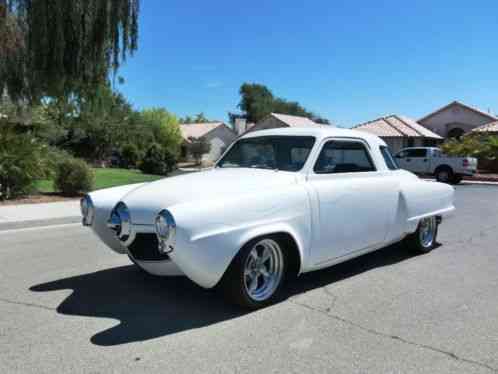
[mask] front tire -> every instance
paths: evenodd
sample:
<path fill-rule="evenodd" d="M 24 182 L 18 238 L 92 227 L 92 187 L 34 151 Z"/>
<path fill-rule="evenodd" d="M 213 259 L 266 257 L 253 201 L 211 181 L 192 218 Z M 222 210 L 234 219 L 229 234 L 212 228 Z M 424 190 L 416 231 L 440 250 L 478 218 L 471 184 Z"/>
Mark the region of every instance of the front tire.
<path fill-rule="evenodd" d="M 417 230 L 412 234 L 406 237 L 405 242 L 412 250 L 418 253 L 427 253 L 431 251 L 435 248 L 438 230 L 438 222 L 436 217 L 428 217 L 420 220 Z"/>
<path fill-rule="evenodd" d="M 250 241 L 242 248 L 235 258 L 224 276 L 222 282 L 222 286 L 230 300 L 246 308 L 253 309 L 261 308 L 274 302 L 279 292 L 283 285 L 285 279 L 288 261 L 280 242 L 275 236 L 267 235 Z"/>

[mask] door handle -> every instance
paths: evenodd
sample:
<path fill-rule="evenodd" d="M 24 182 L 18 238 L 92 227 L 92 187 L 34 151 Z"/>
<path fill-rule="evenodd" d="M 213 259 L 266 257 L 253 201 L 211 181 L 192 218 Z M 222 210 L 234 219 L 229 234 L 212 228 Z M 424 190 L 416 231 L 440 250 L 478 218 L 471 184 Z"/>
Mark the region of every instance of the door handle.
<path fill-rule="evenodd" d="M 425 160 L 424 158 L 424 162 L 427 162 L 428 161 L 427 157 Z"/>
<path fill-rule="evenodd" d="M 406 159 L 407 163 L 408 162 L 412 160 L 409 158 Z"/>

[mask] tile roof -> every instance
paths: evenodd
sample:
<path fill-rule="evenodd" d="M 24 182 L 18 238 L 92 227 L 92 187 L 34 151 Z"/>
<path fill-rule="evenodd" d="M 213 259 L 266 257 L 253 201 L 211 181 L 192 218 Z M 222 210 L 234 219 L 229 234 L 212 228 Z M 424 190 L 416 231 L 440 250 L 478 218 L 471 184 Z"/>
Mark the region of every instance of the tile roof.
<path fill-rule="evenodd" d="M 412 119 L 404 116 L 394 115 L 391 115 L 383 117 L 354 126 L 355 129 L 367 132 L 382 137 L 419 137 L 437 139 L 441 139 L 443 138 L 422 126 Z"/>
<path fill-rule="evenodd" d="M 290 115 L 275 113 L 271 113 L 270 115 L 276 118 L 290 127 L 311 127 L 322 126 L 308 118 L 304 117 Z"/>
<path fill-rule="evenodd" d="M 498 118 L 492 115 L 477 108 L 467 105 L 455 100 L 455 101 L 452 102 L 440 108 L 435 111 L 430 113 L 417 121 L 421 122 L 445 110 L 454 105 L 457 105 L 473 112 L 481 115 L 494 121 L 498 120 Z"/>
<path fill-rule="evenodd" d="M 470 132 L 489 133 L 498 133 L 498 121 L 496 121 L 489 123 L 475 128 Z"/>
<path fill-rule="evenodd" d="M 191 137 L 195 138 L 199 138 L 204 136 L 211 131 L 220 126 L 225 126 L 230 129 L 227 125 L 222 122 L 211 122 L 207 123 L 199 123 L 181 124 L 180 127 L 183 139 L 187 140 Z"/>

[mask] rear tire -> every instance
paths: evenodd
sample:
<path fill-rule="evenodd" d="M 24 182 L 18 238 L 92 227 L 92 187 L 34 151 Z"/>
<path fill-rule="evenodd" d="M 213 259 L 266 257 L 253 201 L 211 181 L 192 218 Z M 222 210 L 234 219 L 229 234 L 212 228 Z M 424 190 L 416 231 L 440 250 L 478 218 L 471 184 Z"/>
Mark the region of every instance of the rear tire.
<path fill-rule="evenodd" d="M 221 282 L 222 287 L 229 300 L 245 308 L 252 309 L 258 309 L 273 303 L 276 299 L 284 283 L 287 271 L 288 261 L 281 243 L 275 235 L 268 235 L 252 240 L 244 245 L 232 262 Z"/>
<path fill-rule="evenodd" d="M 406 237 L 404 241 L 407 246 L 412 250 L 418 253 L 429 253 L 435 248 L 438 230 L 438 225 L 436 217 L 428 217 L 420 220 L 416 231 Z"/>
<path fill-rule="evenodd" d="M 452 169 L 448 167 L 441 167 L 435 171 L 435 176 L 437 181 L 443 183 L 451 183 L 454 177 Z"/>

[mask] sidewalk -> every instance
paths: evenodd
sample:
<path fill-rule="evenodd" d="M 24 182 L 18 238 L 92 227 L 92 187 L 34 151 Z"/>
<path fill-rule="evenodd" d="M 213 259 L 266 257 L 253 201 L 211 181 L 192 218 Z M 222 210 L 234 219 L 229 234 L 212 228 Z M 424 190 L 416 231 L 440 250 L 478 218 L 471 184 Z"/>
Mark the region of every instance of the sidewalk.
<path fill-rule="evenodd" d="M 75 223 L 80 221 L 81 217 L 79 204 L 79 200 L 71 200 L 62 202 L 48 203 L 30 204 L 10 205 L 0 206 L 0 230 L 8 230 L 18 228 L 40 226 L 56 224 Z"/>

